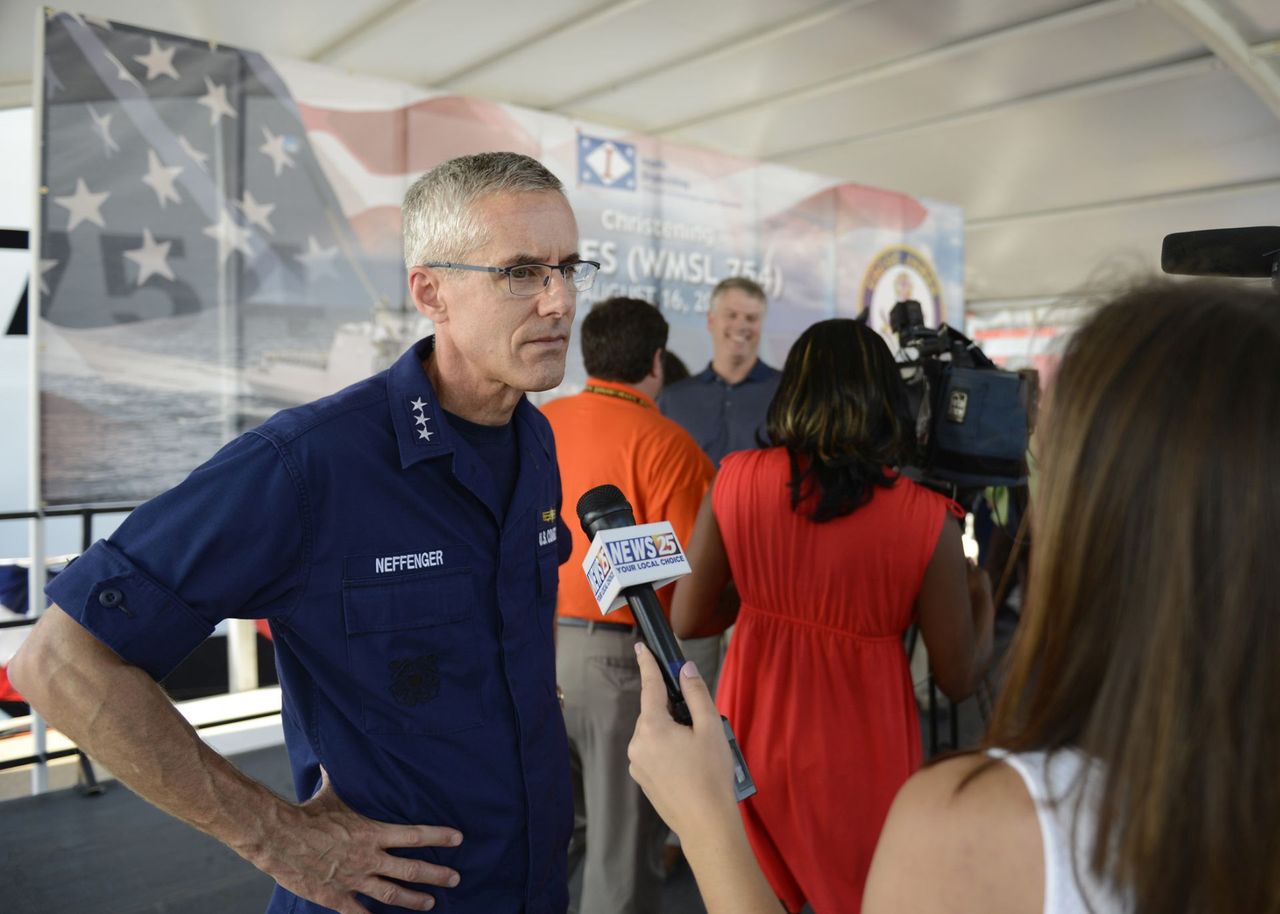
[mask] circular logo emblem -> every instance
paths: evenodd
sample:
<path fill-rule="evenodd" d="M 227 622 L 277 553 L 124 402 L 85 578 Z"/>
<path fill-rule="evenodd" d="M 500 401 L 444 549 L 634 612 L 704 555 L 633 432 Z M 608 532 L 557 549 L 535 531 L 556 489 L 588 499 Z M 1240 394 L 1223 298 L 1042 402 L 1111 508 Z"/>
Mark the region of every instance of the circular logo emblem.
<path fill-rule="evenodd" d="M 920 252 L 903 245 L 895 245 L 882 250 L 872 261 L 863 277 L 861 319 L 887 339 L 896 350 L 897 342 L 890 323 L 890 314 L 895 304 L 902 301 L 914 300 L 920 303 L 925 325 L 931 327 L 938 326 L 943 306 L 940 284 L 931 263 Z"/>

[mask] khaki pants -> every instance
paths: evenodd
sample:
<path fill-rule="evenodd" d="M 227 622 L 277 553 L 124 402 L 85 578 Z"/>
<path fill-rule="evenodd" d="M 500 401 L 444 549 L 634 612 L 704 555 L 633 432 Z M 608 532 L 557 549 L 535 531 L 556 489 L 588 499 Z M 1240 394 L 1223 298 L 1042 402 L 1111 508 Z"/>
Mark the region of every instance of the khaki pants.
<path fill-rule="evenodd" d="M 569 874 L 582 862 L 584 869 L 580 914 L 655 914 L 660 910 L 662 879 L 661 851 L 668 830 L 628 773 L 627 747 L 640 711 L 640 677 L 633 646 L 639 636 L 612 629 L 557 626 L 557 680 L 565 695 L 564 716 L 569 739 L 574 790 L 575 828 L 569 851 Z"/>
<path fill-rule="evenodd" d="M 679 639 L 681 650 L 686 660 L 694 661 L 713 698 L 715 697 L 719 674 L 723 661 L 732 629 L 724 633 L 704 638 L 688 639 Z"/>

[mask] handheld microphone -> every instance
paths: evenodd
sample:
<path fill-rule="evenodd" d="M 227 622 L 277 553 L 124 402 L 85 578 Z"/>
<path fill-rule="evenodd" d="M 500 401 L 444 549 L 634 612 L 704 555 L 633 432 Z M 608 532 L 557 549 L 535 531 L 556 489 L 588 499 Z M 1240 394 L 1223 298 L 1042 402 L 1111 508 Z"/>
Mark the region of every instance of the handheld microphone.
<path fill-rule="evenodd" d="M 668 706 L 673 718 L 681 724 L 692 725 L 691 715 L 680 691 L 678 676 L 685 659 L 651 583 L 625 587 L 622 592 L 635 618 L 645 642 L 660 666 L 668 697 Z M 589 490 L 577 502 L 577 512 L 582 528 L 590 542 L 599 531 L 637 525 L 633 511 L 624 494 L 616 486 L 605 484 Z"/>
<path fill-rule="evenodd" d="M 621 593 L 632 611 L 646 644 L 656 659 L 661 670 L 668 697 L 668 709 L 674 720 L 683 725 L 692 726 L 691 714 L 681 692 L 678 677 L 685 660 L 655 593 L 652 583 L 638 583 L 621 588 Z M 577 511 L 582 528 L 590 541 L 603 531 L 636 526 L 633 511 L 624 494 L 615 486 L 606 484 L 590 490 L 578 500 Z M 733 786 L 736 799 L 741 802 L 758 792 L 727 718 L 720 716 L 721 723 L 733 761 Z M 611 605 L 610 593 L 617 593 L 606 587 L 597 597 L 603 610 Z M 590 553 L 584 564 L 584 572 L 592 561 Z M 625 577 L 620 574 L 614 585 L 622 583 Z M 661 581 L 664 577 L 660 574 L 655 578 L 647 578 Z M 670 539 L 679 551 L 673 534 Z"/>

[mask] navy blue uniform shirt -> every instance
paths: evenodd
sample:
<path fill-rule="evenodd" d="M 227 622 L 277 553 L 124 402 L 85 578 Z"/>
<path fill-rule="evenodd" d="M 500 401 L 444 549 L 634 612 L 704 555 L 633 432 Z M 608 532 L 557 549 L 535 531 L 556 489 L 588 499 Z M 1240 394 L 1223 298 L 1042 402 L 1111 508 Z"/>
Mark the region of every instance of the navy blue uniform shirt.
<path fill-rule="evenodd" d="M 709 364 L 705 370 L 662 390 L 657 401 L 661 412 L 682 426 L 694 439 L 717 467 L 727 453 L 760 447 L 756 434 L 763 436 L 768 407 L 778 387 L 780 372 L 758 360 L 740 383 L 731 385 L 718 375 Z"/>
<path fill-rule="evenodd" d="M 560 515 L 561 492 L 551 430 L 542 415 L 522 397 L 514 413 L 520 465 L 509 505 L 498 505 L 490 471 L 471 447 L 450 429 L 421 364 L 435 341 L 428 337 L 402 356 L 389 370 L 316 402 L 285 411 L 228 444 L 178 486 L 139 507 L 109 540 L 97 543 L 48 586 L 49 597 L 121 657 L 161 679 L 226 617 L 271 619 L 283 697 L 283 724 L 299 801 L 317 791 L 323 764 L 339 796 L 360 814 L 387 822 L 458 827 L 465 839 L 459 847 L 396 851 L 456 868 L 462 876 L 458 888 L 429 887 L 438 912 L 561 914 L 567 909 L 566 860 L 573 815 L 566 733 L 556 694 L 552 632 L 559 567 L 572 543 Z M 323 911 L 277 887 L 269 912 Z M 374 912 L 393 909 L 364 900 Z"/>

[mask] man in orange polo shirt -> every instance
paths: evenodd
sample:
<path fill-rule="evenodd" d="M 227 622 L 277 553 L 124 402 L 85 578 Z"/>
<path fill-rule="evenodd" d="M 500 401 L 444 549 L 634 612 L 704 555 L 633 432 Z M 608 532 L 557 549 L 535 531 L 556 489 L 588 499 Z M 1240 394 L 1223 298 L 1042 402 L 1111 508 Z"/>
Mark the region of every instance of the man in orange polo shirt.
<path fill-rule="evenodd" d="M 581 569 L 589 544 L 579 525 L 570 523 L 574 546 L 571 559 L 561 566 L 557 610 L 557 681 L 564 694 L 564 714 L 570 742 L 575 802 L 575 834 L 570 849 L 569 873 L 586 857 L 580 909 L 584 914 L 650 914 L 659 910 L 662 876 L 662 847 L 668 831 L 628 772 L 627 746 L 640 711 L 640 679 L 633 646 L 638 637 L 631 612 L 626 606 L 602 618 Z M 583 393 L 549 402 L 542 408 L 555 434 L 566 512 L 589 489 L 607 482 L 620 488 L 631 504 L 638 524 L 669 520 L 682 543 L 687 545 L 696 515 L 715 468 L 690 435 L 656 408 L 655 399 L 663 384 L 662 360 L 669 328 L 657 307 L 638 299 L 614 298 L 596 304 L 581 323 L 580 338 L 588 380 Z M 662 605 L 670 613 L 671 586 L 657 592 Z"/>

